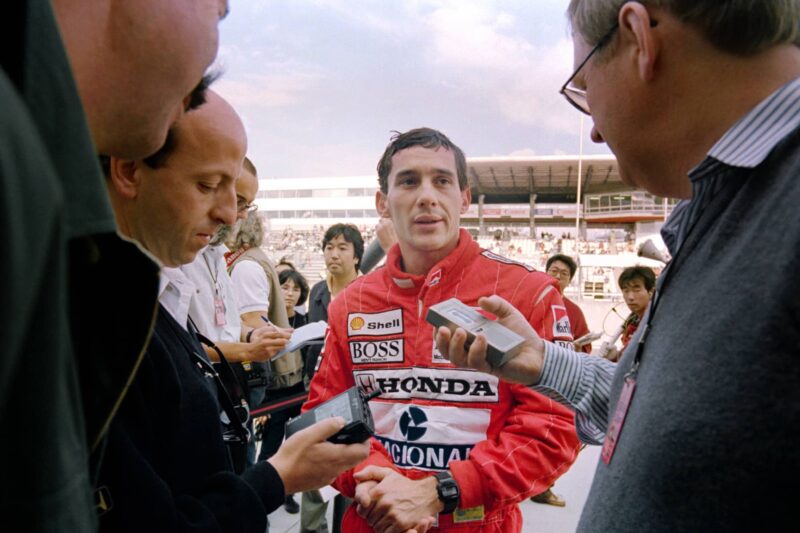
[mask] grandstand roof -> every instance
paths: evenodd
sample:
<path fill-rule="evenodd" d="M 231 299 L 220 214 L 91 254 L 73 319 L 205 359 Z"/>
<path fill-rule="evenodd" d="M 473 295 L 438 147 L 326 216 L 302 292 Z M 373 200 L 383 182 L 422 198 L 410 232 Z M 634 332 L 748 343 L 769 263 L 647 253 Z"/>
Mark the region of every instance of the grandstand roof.
<path fill-rule="evenodd" d="M 467 157 L 468 173 L 474 200 L 481 194 L 485 194 L 485 203 L 529 203 L 529 195 L 533 193 L 537 195 L 536 202 L 551 203 L 568 203 L 576 201 L 578 178 L 579 156 L 557 156 L 516 157 L 512 156 L 494 157 Z M 581 195 L 622 191 L 630 191 L 632 187 L 623 183 L 620 178 L 615 157 L 611 155 L 587 155 L 582 157 L 580 174 L 581 184 Z"/>

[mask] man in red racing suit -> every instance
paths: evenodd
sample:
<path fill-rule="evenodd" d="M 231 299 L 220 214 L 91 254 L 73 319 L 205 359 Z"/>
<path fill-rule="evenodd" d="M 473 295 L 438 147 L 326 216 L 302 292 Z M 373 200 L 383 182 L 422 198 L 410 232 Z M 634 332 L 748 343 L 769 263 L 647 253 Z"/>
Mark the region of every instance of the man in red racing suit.
<path fill-rule="evenodd" d="M 434 328 L 424 320 L 430 306 L 454 296 L 476 309 L 478 297 L 498 293 L 520 310 L 542 338 L 571 344 L 572 338 L 565 308 L 554 278 L 480 248 L 467 231 L 456 228 L 452 235 L 456 247 L 421 275 L 407 272 L 409 246 L 396 210 L 392 215 L 400 242 L 389 251 L 385 267 L 356 280 L 330 304 L 328 327 L 320 366 L 311 384 L 307 410 L 357 384 L 368 391 L 380 388 L 383 394 L 370 402 L 376 431 L 370 456 L 361 465 L 337 478 L 333 485 L 347 496 L 354 497 L 357 483 L 352 474 L 372 465 L 389 468 L 412 480 L 429 479 L 435 472 L 448 470 L 458 485 L 461 496 L 454 512 L 438 515 L 438 524 L 432 531 L 520 532 L 523 518 L 516 503 L 547 489 L 575 460 L 579 447 L 570 410 L 524 386 L 505 383 L 490 375 L 455 367 L 433 346 Z M 374 531 L 352 504 L 345 515 L 341 530 L 353 533 Z M 435 481 L 426 490 L 437 490 Z M 449 152 L 454 148 L 437 148 Z"/>

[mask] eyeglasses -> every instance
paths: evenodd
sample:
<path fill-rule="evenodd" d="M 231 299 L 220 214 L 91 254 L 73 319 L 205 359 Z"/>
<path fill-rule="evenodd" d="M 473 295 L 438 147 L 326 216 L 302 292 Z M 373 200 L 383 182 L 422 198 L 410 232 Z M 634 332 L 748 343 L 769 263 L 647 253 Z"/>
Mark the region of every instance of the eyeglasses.
<path fill-rule="evenodd" d="M 258 209 L 257 205 L 253 203 L 248 203 L 243 197 L 237 196 L 237 212 L 242 213 L 246 211 L 250 212 L 254 211 Z"/>
<path fill-rule="evenodd" d="M 610 29 L 600 40 L 575 70 L 559 91 L 559 94 L 563 95 L 570 104 L 583 113 L 587 115 L 591 116 L 591 112 L 588 103 L 585 90 L 570 85 L 573 80 L 594 54 L 610 42 L 611 38 L 618 27 L 618 21 Z"/>
<path fill-rule="evenodd" d="M 564 278 L 569 279 L 572 273 L 568 270 L 563 270 L 556 268 L 550 268 L 546 273 L 553 277 Z"/>

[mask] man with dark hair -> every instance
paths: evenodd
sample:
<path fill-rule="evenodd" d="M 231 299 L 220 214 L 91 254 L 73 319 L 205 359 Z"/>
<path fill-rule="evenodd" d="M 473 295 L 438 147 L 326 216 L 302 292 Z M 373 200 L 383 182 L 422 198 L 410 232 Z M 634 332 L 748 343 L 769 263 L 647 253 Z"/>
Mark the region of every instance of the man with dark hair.
<path fill-rule="evenodd" d="M 364 251 L 364 244 L 362 236 L 357 227 L 352 224 L 337 223 L 331 226 L 325 232 L 322 243 L 322 247 L 327 273 L 326 279 L 319 281 L 312 287 L 309 299 L 309 323 L 328 320 L 327 309 L 332 299 L 346 288 L 359 274 L 359 265 L 362 259 Z M 306 365 L 306 374 L 309 381 L 313 376 L 321 350 L 320 346 L 312 345 L 309 349 Z"/>
<path fill-rule="evenodd" d="M 443 133 L 422 127 L 393 137 L 378 165 L 381 187 L 376 196 L 376 209 L 382 217 L 391 218 L 397 237 L 383 268 L 354 280 L 330 305 L 328 328 L 319 370 L 312 381 L 306 410 L 357 384 L 370 391 L 382 389 L 382 395 L 370 403 L 377 433 L 368 460 L 338 478 L 335 486 L 359 505 L 349 507 L 343 521 L 344 532 L 426 530 L 438 513 L 437 531 L 521 532 L 522 524 L 518 503 L 545 490 L 574 461 L 579 447 L 568 409 L 523 386 L 501 384 L 496 378 L 454 368 L 433 346 L 433 327 L 424 320 L 430 306 L 454 297 L 473 307 L 481 294 L 497 291 L 524 309 L 531 324 L 544 336 L 569 344 L 572 340 L 567 317 L 555 281 L 545 274 L 480 248 L 467 231 L 460 228 L 460 217 L 469 207 L 471 196 L 463 166 L 463 153 Z"/>
<path fill-rule="evenodd" d="M 217 95 L 209 92 L 207 104 L 181 118 L 173 128 L 174 148 L 156 169 L 141 160 L 110 159 L 109 192 L 122 235 L 135 240 L 162 263 L 159 305 L 153 335 L 139 370 L 109 430 L 98 482 L 107 505 L 101 517 L 101 528 L 111 531 L 177 531 L 188 530 L 265 532 L 267 514 L 284 502 L 285 492 L 315 488 L 328 483 L 335 474 L 366 456 L 367 445 L 336 446 L 325 440 L 343 426 L 343 420 L 326 420 L 298 439 L 296 434 L 269 460 L 237 474 L 232 460 L 249 438 L 240 414 L 247 404 L 237 404 L 234 389 L 223 383 L 225 364 L 218 371 L 208 363 L 188 316 L 189 303 L 196 289 L 179 267 L 190 262 L 209 242 L 220 224 L 232 224 L 237 217 L 235 182 L 241 170 L 246 147 L 244 127 L 233 109 Z"/>
<path fill-rule="evenodd" d="M 649 303 L 655 289 L 656 279 L 655 273 L 650 267 L 636 265 L 623 270 L 618 279 L 618 284 L 623 295 L 624 300 L 630 311 L 629 315 L 623 323 L 621 339 L 623 352 L 628 345 L 633 335 L 636 331 Z M 615 362 L 618 358 L 619 352 L 608 358 Z"/>
<path fill-rule="evenodd" d="M 480 337 L 465 353 L 463 332 L 440 331 L 436 342 L 454 361 L 546 392 L 576 409 L 576 426 L 583 441 L 604 445 L 578 531 L 735 531 L 764 529 L 764 524 L 791 524 L 796 514 L 795 488 L 800 472 L 799 454 L 775 452 L 794 449 L 800 418 L 800 367 L 797 363 L 797 347 L 800 343 L 800 278 L 788 275 L 778 283 L 764 283 L 764 273 L 796 269 L 800 247 L 800 186 L 800 2 L 796 0 L 641 0 L 570 0 L 569 17 L 572 26 L 576 69 L 561 91 L 571 104 L 593 118 L 592 139 L 607 142 L 617 157 L 622 180 L 658 196 L 683 198 L 661 230 L 672 259 L 658 280 L 648 311 L 619 363 L 571 352 L 538 339 L 509 304 L 494 296 L 483 300 L 483 308 L 530 340 L 520 354 L 498 370 L 487 367 Z M 747 505 L 764 486 L 773 488 L 765 503 Z"/>
<path fill-rule="evenodd" d="M 377 166 L 379 188 L 382 193 L 387 194 L 389 187 L 388 181 L 392 167 L 392 158 L 396 153 L 408 148 L 418 146 L 429 149 L 437 149 L 441 148 L 452 152 L 454 158 L 458 184 L 461 190 L 469 189 L 467 173 L 466 157 L 461 149 L 455 145 L 442 133 L 428 128 L 418 128 L 404 133 L 394 132 L 393 141 L 384 153 Z"/>
<path fill-rule="evenodd" d="M 565 296 L 564 291 L 570 284 L 577 270 L 577 264 L 572 258 L 563 254 L 557 254 L 548 258 L 545 268 L 546 273 L 558 280 L 559 291 L 562 297 L 572 333 L 576 340 L 590 332 L 583 313 L 579 306 Z M 537 503 L 547 504 L 559 507 L 563 507 L 567 504 L 563 499 L 553 492 L 551 487 L 541 493 L 533 496 L 531 500 Z M 575 345 L 575 349 L 591 354 L 591 342 L 580 346 Z"/>
<path fill-rule="evenodd" d="M 359 268 L 364 252 L 364 244 L 362 236 L 357 227 L 351 224 L 338 223 L 329 227 L 323 237 L 322 246 L 327 272 L 326 279 L 319 281 L 312 287 L 309 299 L 308 322 L 328 321 L 328 308 L 332 300 L 359 276 Z M 317 490 L 302 494 L 300 533 L 327 533 L 328 528 L 325 516 L 327 504 Z M 319 345 L 308 346 L 305 365 L 307 379 L 311 380 L 316 370 L 322 349 Z M 341 526 L 340 522 L 346 501 L 338 494 L 334 501 L 333 533 L 338 533 Z"/>
<path fill-rule="evenodd" d="M 564 290 L 569 286 L 577 271 L 577 264 L 572 258 L 563 254 L 556 254 L 547 259 L 545 270 L 547 274 L 557 279 L 559 286 L 559 290 L 562 296 L 570 322 L 570 326 L 574 337 L 578 339 L 590 333 L 584 314 L 577 304 L 564 296 Z M 592 349 L 591 343 L 580 346 L 576 346 L 576 349 L 587 353 L 591 353 Z"/>
<path fill-rule="evenodd" d="M 228 9 L 225 0 L 134 2 L 99 0 L 28 0 L 8 5 L 0 22 L 4 43 L 0 58 L 0 221 L 8 233 L 3 274 L 4 315 L 0 321 L 0 336 L 5 340 L 0 370 L 0 447 L 4 459 L 0 471 L 0 513 L 17 521 L 30 531 L 94 531 L 97 524 L 89 463 L 98 468 L 105 432 L 139 363 L 150 331 L 157 298 L 158 268 L 136 245 L 119 238 L 95 154 L 102 153 L 135 158 L 148 156 L 163 144 L 168 127 L 191 105 L 189 94 L 215 56 L 218 42 L 218 22 Z M 109 313 L 108 300 L 111 293 L 119 304 Z M 35 406 L 35 416 L 21 406 Z"/>

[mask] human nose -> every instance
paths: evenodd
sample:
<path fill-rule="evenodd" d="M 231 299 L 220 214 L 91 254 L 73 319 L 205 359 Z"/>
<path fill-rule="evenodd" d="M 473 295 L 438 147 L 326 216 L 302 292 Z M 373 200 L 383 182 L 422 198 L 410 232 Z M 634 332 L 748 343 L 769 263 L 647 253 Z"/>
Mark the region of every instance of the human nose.
<path fill-rule="evenodd" d="M 417 203 L 422 206 L 435 206 L 438 202 L 435 188 L 431 180 L 423 180 L 418 190 Z"/>
<path fill-rule="evenodd" d="M 221 19 L 225 18 L 227 14 L 229 9 L 228 4 L 228 0 L 218 0 L 218 18 Z"/>
<path fill-rule="evenodd" d="M 217 198 L 215 209 L 212 215 L 220 224 L 232 225 L 240 218 L 237 207 L 237 199 L 234 187 L 229 187 L 220 192 Z"/>
<path fill-rule="evenodd" d="M 597 130 L 596 126 L 593 125 L 591 130 L 591 134 L 590 135 L 593 142 L 598 143 L 604 143 L 605 141 L 601 133 Z"/>

